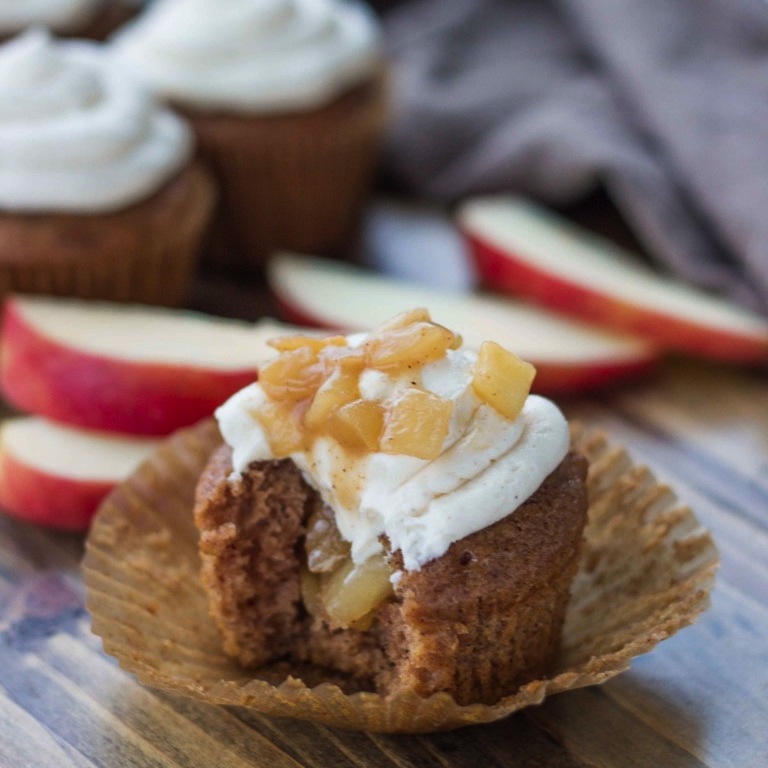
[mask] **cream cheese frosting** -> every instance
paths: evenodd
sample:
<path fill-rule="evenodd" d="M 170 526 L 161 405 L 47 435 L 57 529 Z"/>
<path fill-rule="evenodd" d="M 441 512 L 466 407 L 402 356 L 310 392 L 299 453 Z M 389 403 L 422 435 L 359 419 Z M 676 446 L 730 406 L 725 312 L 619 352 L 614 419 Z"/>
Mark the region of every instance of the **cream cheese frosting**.
<path fill-rule="evenodd" d="M 381 535 L 387 536 L 392 549 L 401 551 L 405 570 L 418 570 L 429 561 L 444 554 L 452 543 L 507 517 L 532 494 L 563 459 L 569 448 L 569 430 L 564 416 L 550 400 L 529 394 L 519 415 L 510 421 L 477 397 L 470 383 L 476 354 L 468 349 L 449 350 L 443 358 L 425 366 L 420 373 L 420 387 L 453 403 L 450 425 L 438 457 L 431 460 L 376 452 L 350 455 L 332 437 L 320 436 L 307 449 L 289 455 L 334 513 L 341 536 L 351 544 L 352 559 L 359 565 L 382 550 Z M 268 397 L 258 382 L 240 391 L 216 411 L 222 435 L 233 451 L 234 483 L 252 462 L 274 458 L 265 430 L 253 415 Z M 392 376 L 382 371 L 366 369 L 360 375 L 359 386 L 361 397 L 392 403 L 413 384 L 414 372 Z"/>
<path fill-rule="evenodd" d="M 59 32 L 75 31 L 82 25 L 88 23 L 98 10 L 104 6 L 104 0 L 0 0 L 0 33 L 13 34 L 33 25 L 40 24 Z"/>
<path fill-rule="evenodd" d="M 349 0 L 156 0 L 152 7 L 118 33 L 113 42 L 115 54 L 135 67 L 155 90 L 165 98 L 200 110 L 232 110 L 259 113 L 300 111 L 321 106 L 374 72 L 379 62 L 379 33 L 376 19 L 364 5 Z"/>
<path fill-rule="evenodd" d="M 57 41 L 41 28 L 35 28 L 0 46 L 0 210 L 26 212 L 49 212 L 100 213 L 121 209 L 152 195 L 191 157 L 192 139 L 190 130 L 182 120 L 158 104 L 143 86 L 113 61 L 99 44 L 81 41 Z"/>

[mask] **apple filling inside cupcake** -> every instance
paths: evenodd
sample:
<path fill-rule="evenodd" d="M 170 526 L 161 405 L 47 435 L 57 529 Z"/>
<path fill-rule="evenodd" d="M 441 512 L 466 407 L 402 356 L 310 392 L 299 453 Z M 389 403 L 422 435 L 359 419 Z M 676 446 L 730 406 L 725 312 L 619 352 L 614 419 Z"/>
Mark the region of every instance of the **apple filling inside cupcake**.
<path fill-rule="evenodd" d="M 351 559 L 349 543 L 342 539 L 330 509 L 324 505 L 310 515 L 306 523 L 306 535 L 304 541 L 304 554 L 306 559 L 300 573 L 301 595 L 304 606 L 310 615 L 324 619 L 331 627 L 356 629 L 364 631 L 370 628 L 377 609 L 382 602 L 393 595 L 391 579 L 393 571 L 384 553 L 375 554 L 359 566 Z"/>

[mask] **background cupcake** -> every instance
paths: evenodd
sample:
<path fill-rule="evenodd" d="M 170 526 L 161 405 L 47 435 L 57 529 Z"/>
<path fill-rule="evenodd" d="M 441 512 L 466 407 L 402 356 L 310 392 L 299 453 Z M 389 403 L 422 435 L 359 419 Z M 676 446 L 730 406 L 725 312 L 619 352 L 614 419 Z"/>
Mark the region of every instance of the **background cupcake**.
<path fill-rule="evenodd" d="M 182 120 L 159 106 L 133 78 L 125 74 L 96 43 L 53 40 L 45 30 L 34 29 L 0 47 L 0 295 L 8 291 L 42 293 L 175 305 L 184 301 L 213 206 L 213 186 L 205 171 L 192 161 L 192 134 Z"/>
<path fill-rule="evenodd" d="M 197 136 L 200 150 L 217 175 L 222 187 L 218 263 L 233 267 L 259 267 L 272 250 L 283 248 L 338 254 L 350 243 L 375 168 L 376 152 L 385 114 L 385 93 L 377 23 L 369 10 L 360 4 L 334 0 L 159 0 L 133 23 L 124 28 L 113 42 L 117 56 L 137 69 L 155 90 L 189 117 Z"/>
<path fill-rule="evenodd" d="M 0 41 L 13 36 L 31 26 L 38 25 L 45 26 L 61 35 L 102 39 L 134 15 L 138 3 L 127 0 L 0 0 Z"/>

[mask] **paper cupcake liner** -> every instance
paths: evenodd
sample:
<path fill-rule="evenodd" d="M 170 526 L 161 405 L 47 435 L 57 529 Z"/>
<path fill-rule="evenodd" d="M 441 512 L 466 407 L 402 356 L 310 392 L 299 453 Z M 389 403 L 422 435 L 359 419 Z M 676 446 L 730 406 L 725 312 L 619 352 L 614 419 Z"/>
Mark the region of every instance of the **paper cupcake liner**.
<path fill-rule="evenodd" d="M 254 708 L 262 713 L 306 719 L 344 728 L 383 732 L 427 732 L 492 721 L 544 700 L 546 695 L 604 682 L 627 668 L 632 659 L 692 622 L 708 606 L 718 555 L 709 533 L 700 527 L 691 511 L 678 503 L 673 493 L 655 480 L 647 468 L 633 464 L 624 449 L 610 445 L 601 433 L 574 427 L 573 444 L 590 459 L 589 488 L 591 500 L 583 554 L 566 619 L 561 657 L 549 677 L 533 681 L 493 705 L 460 706 L 446 693 L 424 699 L 411 692 L 386 697 L 369 692 L 345 693 L 331 681 L 323 682 L 317 671 L 282 665 L 246 671 L 223 654 L 200 582 L 197 534 L 191 514 L 196 481 L 212 449 L 220 440 L 215 424 L 207 422 L 175 435 L 104 503 L 93 524 L 87 543 L 84 573 L 94 631 L 103 638 L 105 650 L 146 684 L 213 703 Z"/>
<path fill-rule="evenodd" d="M 214 185 L 207 172 L 195 162 L 150 199 L 116 213 L 85 215 L 62 214 L 18 215 L 0 214 L 0 296 L 11 292 L 52 295 L 173 306 L 181 306 L 189 294 L 214 206 Z"/>
<path fill-rule="evenodd" d="M 210 115 L 183 111 L 196 133 L 200 153 L 213 170 L 222 191 L 213 249 L 206 257 L 211 267 L 234 271 L 259 271 L 274 250 L 293 250 L 333 255 L 341 253 L 352 241 L 373 179 L 386 112 L 387 98 L 386 81 L 383 74 L 370 83 L 360 87 L 326 107 L 308 113 L 258 117 L 217 114 Z"/>

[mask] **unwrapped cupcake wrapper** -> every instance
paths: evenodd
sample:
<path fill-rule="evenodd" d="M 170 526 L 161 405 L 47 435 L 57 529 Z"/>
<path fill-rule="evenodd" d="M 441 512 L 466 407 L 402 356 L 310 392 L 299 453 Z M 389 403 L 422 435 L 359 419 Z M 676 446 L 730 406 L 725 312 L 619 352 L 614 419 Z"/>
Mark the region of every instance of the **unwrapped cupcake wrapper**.
<path fill-rule="evenodd" d="M 207 255 L 210 266 L 230 271 L 261 271 L 268 256 L 279 249 L 340 256 L 351 245 L 373 180 L 387 108 L 386 78 L 384 74 L 326 107 L 308 113 L 258 117 L 206 114 L 183 111 L 196 133 L 199 150 L 213 171 L 222 190 L 213 246 Z"/>
<path fill-rule="evenodd" d="M 29 293 L 179 307 L 188 298 L 214 207 L 215 187 L 207 171 L 194 162 L 154 196 L 125 210 L 113 213 L 88 215 L 54 214 L 0 216 L 0 234 L 4 234 L 0 249 L 0 297 L 9 293 Z"/>
<path fill-rule="evenodd" d="M 212 421 L 175 434 L 130 478 L 107 499 L 95 519 L 87 543 L 84 574 L 94 631 L 103 638 L 104 648 L 143 683 L 212 703 L 250 707 L 262 713 L 312 720 L 336 727 L 383 732 L 429 732 L 496 720 L 561 691 L 602 683 L 629 667 L 630 661 L 692 622 L 707 607 L 718 556 L 711 538 L 687 507 L 680 505 L 668 487 L 658 484 L 647 468 L 633 464 L 624 449 L 610 445 L 602 434 L 574 426 L 573 445 L 591 461 L 588 482 L 591 499 L 583 553 L 565 623 L 561 656 L 549 677 L 532 681 L 493 705 L 459 705 L 445 693 L 422 699 L 411 691 L 386 697 L 368 692 L 346 693 L 316 670 L 280 665 L 245 671 L 224 654 L 199 579 L 198 538 L 192 516 L 194 489 L 200 472 L 220 438 Z"/>

